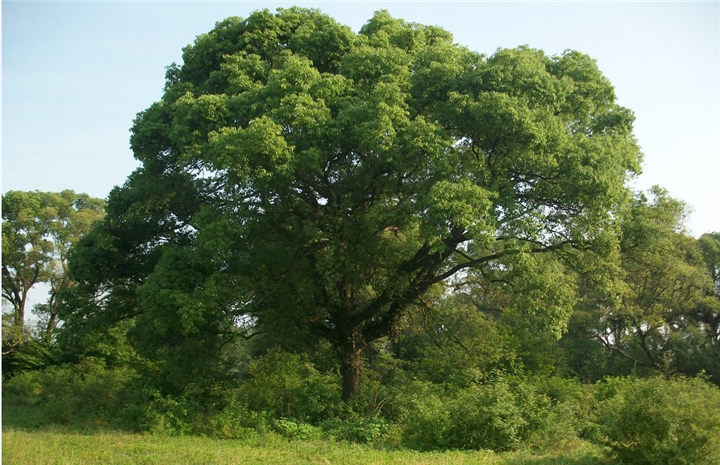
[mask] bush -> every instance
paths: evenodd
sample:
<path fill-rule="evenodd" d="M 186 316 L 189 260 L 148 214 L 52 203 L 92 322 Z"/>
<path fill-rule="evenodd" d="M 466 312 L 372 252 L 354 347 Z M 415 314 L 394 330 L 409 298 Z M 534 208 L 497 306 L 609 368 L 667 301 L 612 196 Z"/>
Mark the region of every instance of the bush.
<path fill-rule="evenodd" d="M 42 409 L 50 422 L 62 424 L 113 423 L 126 405 L 126 389 L 135 377 L 134 372 L 128 369 L 107 370 L 104 363 L 95 359 L 86 359 L 74 365 L 53 366 L 40 370 L 21 373 L 4 383 L 3 389 L 8 393 L 35 400 Z"/>
<path fill-rule="evenodd" d="M 2 372 L 3 378 L 11 378 L 25 372 L 31 371 L 40 370 L 53 364 L 58 355 L 57 349 L 53 346 L 45 341 L 34 339 L 29 339 L 23 345 L 3 354 L 2 359 Z M 9 328 L 3 327 L 4 332 Z M 7 348 L 3 347 L 4 351 Z"/>
<path fill-rule="evenodd" d="M 528 431 L 528 445 L 533 448 L 541 450 L 555 450 L 559 447 L 572 447 L 582 440 L 591 440 L 597 437 L 598 424 L 593 421 L 597 406 L 592 385 L 582 384 L 578 380 L 555 377 L 550 377 L 536 380 L 533 385 L 539 394 L 548 402 L 545 409 L 538 410 Z"/>
<path fill-rule="evenodd" d="M 158 393 L 156 393 L 145 412 L 145 418 L 142 425 L 143 429 L 153 433 L 175 436 L 180 435 L 190 434 L 194 432 L 194 428 L 193 424 L 197 422 L 198 406 L 189 399 L 182 397 L 162 396 Z"/>
<path fill-rule="evenodd" d="M 250 411 L 244 403 L 230 396 L 228 404 L 220 411 L 212 416 L 208 419 L 205 434 L 222 439 L 239 439 L 247 437 L 256 432 L 264 432 L 268 431 L 271 420 L 265 412 Z"/>
<path fill-rule="evenodd" d="M 434 393 L 415 396 L 404 423 L 404 440 L 411 448 L 422 450 L 444 449 L 450 447 L 449 433 L 452 427 L 452 421 L 449 403 L 442 397 Z"/>
<path fill-rule="evenodd" d="M 253 411 L 266 411 L 276 419 L 287 418 L 294 418 L 303 423 L 317 424 L 336 415 L 341 405 L 340 396 L 340 386 L 336 376 L 320 373 L 304 355 L 293 354 L 277 349 L 273 349 L 264 356 L 251 362 L 247 371 L 247 379 L 243 380 L 241 386 L 245 404 Z"/>
<path fill-rule="evenodd" d="M 281 418 L 273 421 L 272 423 L 273 431 L 287 438 L 294 439 L 301 439 L 305 440 L 310 439 L 319 439 L 322 435 L 322 430 L 318 427 L 310 425 L 306 423 L 299 422 L 294 419 Z"/>
<path fill-rule="evenodd" d="M 449 434 L 450 445 L 457 448 L 490 449 L 497 451 L 515 450 L 520 446 L 524 430 L 529 424 L 523 410 L 523 399 L 519 398 L 505 381 L 498 381 L 484 386 L 474 386 L 462 391 L 455 402 L 451 404 L 450 414 L 453 421 Z"/>
<path fill-rule="evenodd" d="M 426 392 L 416 397 L 406 419 L 405 439 L 410 446 L 424 450 L 443 449 L 491 449 L 497 451 L 505 451 L 518 449 L 528 437 L 544 424 L 541 420 L 549 413 L 550 400 L 545 396 L 536 392 L 534 387 L 521 383 L 514 385 L 503 379 L 498 379 L 492 383 L 481 385 L 474 385 L 462 390 L 440 394 Z"/>
<path fill-rule="evenodd" d="M 720 389 L 701 379 L 679 377 L 667 380 L 661 378 L 639 379 L 612 379 L 605 382 L 599 391 L 602 400 L 598 412 L 604 443 L 611 448 L 621 463 L 669 465 L 692 464 L 698 465 L 720 463 Z"/>
<path fill-rule="evenodd" d="M 417 391 L 408 404 L 405 416 L 401 421 L 404 425 L 404 440 L 408 446 L 422 450 L 463 449 L 491 449 L 495 451 L 506 451 L 528 448 L 546 450 L 572 446 L 591 434 L 596 426 L 591 420 L 594 407 L 591 389 L 575 381 L 552 378 L 539 380 L 497 377 L 493 382 L 471 386 L 458 390 L 444 390 L 439 385 L 416 382 L 411 387 Z"/>
<path fill-rule="evenodd" d="M 331 419 L 323 423 L 322 428 L 326 435 L 333 439 L 368 444 L 386 440 L 391 426 L 386 420 L 380 417 L 374 417 L 366 418 L 356 414 L 350 413 L 344 418 L 337 418 Z"/>

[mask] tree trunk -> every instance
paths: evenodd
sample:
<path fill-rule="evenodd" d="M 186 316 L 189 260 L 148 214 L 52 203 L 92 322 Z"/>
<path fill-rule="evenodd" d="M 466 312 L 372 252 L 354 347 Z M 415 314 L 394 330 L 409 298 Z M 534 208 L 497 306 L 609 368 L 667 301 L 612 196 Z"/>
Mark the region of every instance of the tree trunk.
<path fill-rule="evenodd" d="M 361 385 L 362 371 L 362 347 L 358 348 L 358 345 L 354 343 L 343 345 L 341 354 L 342 358 L 342 378 L 343 382 L 342 389 L 342 400 L 345 404 L 354 397 L 359 391 Z"/>

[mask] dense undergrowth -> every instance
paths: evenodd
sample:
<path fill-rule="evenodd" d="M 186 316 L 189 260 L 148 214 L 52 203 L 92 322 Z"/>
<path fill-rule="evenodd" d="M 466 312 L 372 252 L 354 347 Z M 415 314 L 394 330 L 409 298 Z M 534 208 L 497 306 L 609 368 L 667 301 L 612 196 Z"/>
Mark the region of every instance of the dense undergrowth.
<path fill-rule="evenodd" d="M 639 464 L 711 464 L 720 461 L 720 389 L 700 378 L 627 377 L 605 379 L 593 385 L 559 377 L 536 377 L 496 374 L 481 381 L 461 385 L 420 380 L 400 367 L 373 369 L 361 394 L 347 406 L 340 401 L 340 387 L 335 374 L 322 372 L 304 355 L 292 354 L 276 349 L 249 363 L 241 379 L 235 383 L 217 383 L 211 386 L 187 385 L 180 396 L 165 395 L 148 385 L 130 368 L 107 369 L 99 360 L 88 359 L 79 364 L 58 366 L 19 374 L 3 383 L 4 426 L 31 430 L 56 425 L 88 431 L 108 429 L 154 433 L 164 436 L 206 436 L 211 438 L 245 440 L 265 435 L 291 439 L 359 443 L 386 450 L 446 451 L 459 450 L 525 451 L 534 455 L 592 446 L 609 460 Z"/>

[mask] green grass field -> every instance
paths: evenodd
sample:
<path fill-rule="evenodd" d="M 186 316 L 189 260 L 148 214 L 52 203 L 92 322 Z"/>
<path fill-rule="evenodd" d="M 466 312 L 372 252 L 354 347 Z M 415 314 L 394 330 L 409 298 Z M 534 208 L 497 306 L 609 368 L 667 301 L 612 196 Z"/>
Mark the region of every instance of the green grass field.
<path fill-rule="evenodd" d="M 528 451 L 499 454 L 488 451 L 419 452 L 405 449 L 397 450 L 324 440 L 290 440 L 275 434 L 253 435 L 243 440 L 224 440 L 191 436 L 177 437 L 131 433 L 107 429 L 101 425 L 87 426 L 65 426 L 49 424 L 42 416 L 42 411 L 27 403 L 3 402 L 2 461 L 3 465 L 60 464 L 289 464 L 448 464 L 471 464 L 475 465 L 492 464 L 514 465 L 531 464 L 606 465 L 610 463 L 596 447 L 583 443 L 574 448 L 549 455 L 536 455 Z"/>

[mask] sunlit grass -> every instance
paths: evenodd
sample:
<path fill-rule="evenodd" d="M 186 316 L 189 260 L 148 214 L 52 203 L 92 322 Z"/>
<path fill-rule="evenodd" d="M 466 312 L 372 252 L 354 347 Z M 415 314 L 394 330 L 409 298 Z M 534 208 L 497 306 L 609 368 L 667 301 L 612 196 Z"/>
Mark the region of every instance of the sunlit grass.
<path fill-rule="evenodd" d="M 444 465 L 464 464 L 483 465 L 528 465 L 532 464 L 609 465 L 601 450 L 587 443 L 581 443 L 550 454 L 538 454 L 527 451 L 499 454 L 489 451 L 465 451 L 421 452 L 405 449 L 393 449 L 319 439 L 309 440 L 290 440 L 273 433 L 255 434 L 240 440 L 225 440 L 195 436 L 170 436 L 133 433 L 109 429 L 105 426 L 86 422 L 82 424 L 56 425 L 49 422 L 42 410 L 28 400 L 6 396 L 3 400 L 2 461 L 3 465 L 86 464 L 314 464 L 361 465 L 365 464 Z"/>
<path fill-rule="evenodd" d="M 498 454 L 488 451 L 419 452 L 408 450 L 386 450 L 355 444 L 318 440 L 289 440 L 273 434 L 258 435 L 242 440 L 222 440 L 198 437 L 175 437 L 135 434 L 113 431 L 85 432 L 53 427 L 35 431 L 4 428 L 2 440 L 2 464 L 217 464 L 425 464 L 506 464 L 510 465 L 533 464 L 608 464 L 598 451 L 587 445 L 568 453 L 536 455 L 526 452 Z"/>
<path fill-rule="evenodd" d="M 359 445 L 318 440 L 310 441 L 289 440 L 273 435 L 261 435 L 242 440 L 220 440 L 197 437 L 170 437 L 109 432 L 89 434 L 57 430 L 31 432 L 5 428 L 2 441 L 3 445 L 2 460 L 4 464 L 77 464 L 96 463 L 119 464 L 351 464 L 486 464 L 505 463 L 490 452 L 468 452 L 422 453 L 411 451 L 385 451 Z"/>

